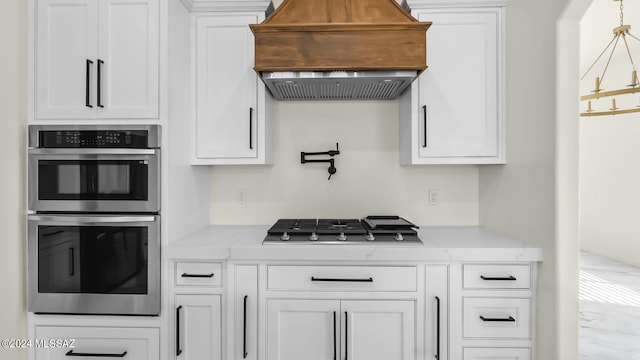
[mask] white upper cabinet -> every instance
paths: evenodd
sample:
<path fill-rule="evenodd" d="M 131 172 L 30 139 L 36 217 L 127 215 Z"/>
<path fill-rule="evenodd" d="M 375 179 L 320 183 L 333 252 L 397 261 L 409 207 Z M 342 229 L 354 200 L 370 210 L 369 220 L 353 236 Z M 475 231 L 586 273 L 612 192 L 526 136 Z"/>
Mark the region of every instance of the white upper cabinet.
<path fill-rule="evenodd" d="M 159 0 L 37 0 L 35 43 L 35 119 L 158 119 L 159 99 Z"/>
<path fill-rule="evenodd" d="M 427 63 L 429 67 L 423 73 L 401 97 L 400 115 L 401 121 L 401 164 L 487 164 L 504 163 L 504 97 L 503 24 L 504 20 L 503 7 L 452 8 L 414 8 L 411 13 L 421 21 L 429 21 L 433 23 L 427 32 Z"/>
<path fill-rule="evenodd" d="M 194 128 L 195 148 L 194 164 L 264 164 L 270 161 L 268 154 L 269 150 L 267 133 L 269 125 L 265 88 L 253 69 L 254 53 L 254 37 L 248 25 L 257 23 L 263 19 L 257 14 L 245 14 L 233 15 L 216 13 L 196 17 L 195 59 L 196 63 L 196 119 Z"/>
<path fill-rule="evenodd" d="M 97 0 L 38 0 L 37 5 L 35 80 L 36 118 L 70 118 L 75 119 L 96 117 L 96 108 L 87 106 L 95 103 L 95 77 L 97 46 Z"/>
<path fill-rule="evenodd" d="M 158 118 L 159 80 L 159 35 L 158 31 L 159 11 L 158 0 L 100 0 L 99 4 L 98 53 L 98 58 L 102 69 L 101 90 L 101 104 L 105 107 L 98 109 L 100 118 Z"/>

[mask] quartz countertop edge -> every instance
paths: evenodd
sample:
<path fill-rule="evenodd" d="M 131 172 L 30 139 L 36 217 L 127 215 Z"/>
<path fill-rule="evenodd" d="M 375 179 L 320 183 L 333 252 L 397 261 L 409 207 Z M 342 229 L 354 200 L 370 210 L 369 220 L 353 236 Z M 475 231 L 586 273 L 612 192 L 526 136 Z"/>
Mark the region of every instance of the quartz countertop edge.
<path fill-rule="evenodd" d="M 245 261 L 249 260 L 324 261 L 382 261 L 449 262 L 453 261 L 476 262 L 494 261 L 507 262 L 523 262 L 542 261 L 542 249 L 531 245 L 525 242 L 512 239 L 481 227 L 469 226 L 448 227 L 430 226 L 418 228 L 418 236 L 423 240 L 424 246 L 400 245 L 304 245 L 294 244 L 272 245 L 262 245 L 262 241 L 266 235 L 269 226 L 255 225 L 211 225 L 167 244 L 163 250 L 169 259 L 199 260 L 232 260 Z"/>

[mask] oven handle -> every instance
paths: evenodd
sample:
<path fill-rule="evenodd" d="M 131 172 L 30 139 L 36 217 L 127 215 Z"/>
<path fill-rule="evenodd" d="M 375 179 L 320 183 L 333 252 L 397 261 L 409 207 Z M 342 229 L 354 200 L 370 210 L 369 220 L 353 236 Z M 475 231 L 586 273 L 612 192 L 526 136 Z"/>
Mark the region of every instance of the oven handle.
<path fill-rule="evenodd" d="M 159 149 L 131 149 L 119 148 L 115 149 L 107 148 L 90 148 L 68 149 L 35 148 L 28 150 L 29 154 L 40 155 L 80 155 L 78 156 L 87 155 L 154 155 L 158 153 Z"/>
<path fill-rule="evenodd" d="M 131 223 L 156 222 L 156 216 L 92 216 L 88 215 L 76 216 L 67 216 L 45 215 L 29 215 L 28 220 L 58 222 L 81 223 Z"/>

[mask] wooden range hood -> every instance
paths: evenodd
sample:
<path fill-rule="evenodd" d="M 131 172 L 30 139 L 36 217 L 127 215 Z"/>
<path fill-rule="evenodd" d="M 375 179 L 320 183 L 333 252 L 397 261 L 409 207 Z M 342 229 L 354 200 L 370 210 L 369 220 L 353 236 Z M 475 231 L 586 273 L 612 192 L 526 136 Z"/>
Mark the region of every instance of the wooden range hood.
<path fill-rule="evenodd" d="M 276 98 L 283 100 L 333 99 L 383 99 L 394 98 L 408 86 L 418 74 L 426 69 L 426 32 L 431 23 L 419 22 L 393 0 L 286 0 L 263 23 L 250 26 L 255 38 L 255 68 Z"/>

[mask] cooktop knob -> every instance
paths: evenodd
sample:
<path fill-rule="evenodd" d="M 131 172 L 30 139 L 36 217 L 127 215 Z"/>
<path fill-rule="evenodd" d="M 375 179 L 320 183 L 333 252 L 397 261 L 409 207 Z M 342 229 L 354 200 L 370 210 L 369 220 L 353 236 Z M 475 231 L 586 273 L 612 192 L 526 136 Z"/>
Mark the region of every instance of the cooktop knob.
<path fill-rule="evenodd" d="M 338 235 L 337 240 L 342 241 L 346 241 L 347 239 L 346 235 L 344 233 L 340 233 L 340 235 Z"/>
<path fill-rule="evenodd" d="M 289 241 L 290 239 L 290 234 L 289 236 L 287 232 L 284 232 L 282 236 L 279 238 L 283 241 Z"/>
<path fill-rule="evenodd" d="M 365 237 L 366 240 L 369 241 L 373 241 L 375 240 L 375 236 L 370 232 L 368 232 L 368 233 Z"/>
<path fill-rule="evenodd" d="M 394 237 L 394 240 L 399 241 L 403 241 L 404 239 L 403 235 L 401 233 L 397 233 Z"/>
<path fill-rule="evenodd" d="M 319 239 L 318 235 L 314 232 L 309 236 L 309 240 L 312 241 L 317 241 Z"/>

